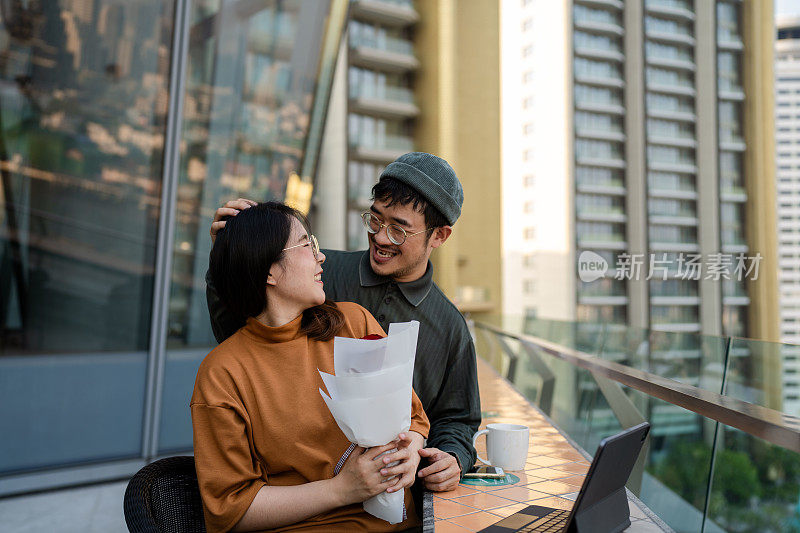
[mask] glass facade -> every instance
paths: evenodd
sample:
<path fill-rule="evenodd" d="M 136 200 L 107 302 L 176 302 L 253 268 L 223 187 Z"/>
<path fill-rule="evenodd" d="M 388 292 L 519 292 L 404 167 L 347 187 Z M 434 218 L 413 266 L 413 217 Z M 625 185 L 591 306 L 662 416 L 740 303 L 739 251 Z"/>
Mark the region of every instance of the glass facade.
<path fill-rule="evenodd" d="M 148 457 L 192 448 L 188 404 L 198 363 L 214 344 L 206 309 L 204 277 L 210 245 L 208 228 L 215 209 L 230 198 L 283 199 L 292 174 L 311 179 L 318 142 L 310 139 L 328 102 L 316 95 L 331 79 L 319 76 L 334 59 L 324 45 L 327 32 L 342 32 L 343 21 L 331 16 L 331 2 L 228 2 L 55 0 L 48 2 L 3 2 L 0 33 L 0 165 L 0 244 L 0 405 L 0 477 L 69 466 Z M 2 494 L 15 491 L 11 483 L 2 485 Z"/>

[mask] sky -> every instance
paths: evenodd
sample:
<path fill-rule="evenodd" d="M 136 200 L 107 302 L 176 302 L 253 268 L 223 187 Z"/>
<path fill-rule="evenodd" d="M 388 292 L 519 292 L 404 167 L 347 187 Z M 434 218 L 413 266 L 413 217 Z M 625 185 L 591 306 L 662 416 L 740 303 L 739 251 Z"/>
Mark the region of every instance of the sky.
<path fill-rule="evenodd" d="M 781 16 L 786 16 L 791 15 L 800 16 L 800 0 L 774 0 L 775 10 L 776 15 Z"/>

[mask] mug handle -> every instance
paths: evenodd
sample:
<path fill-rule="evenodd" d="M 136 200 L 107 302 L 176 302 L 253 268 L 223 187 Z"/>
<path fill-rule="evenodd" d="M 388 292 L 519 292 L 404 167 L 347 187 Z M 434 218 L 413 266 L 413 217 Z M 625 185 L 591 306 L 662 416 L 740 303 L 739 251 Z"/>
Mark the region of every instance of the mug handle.
<path fill-rule="evenodd" d="M 487 433 L 490 431 L 487 429 L 486 429 L 478 431 L 474 436 L 473 439 L 473 447 L 476 447 L 476 443 L 478 438 L 482 435 Z M 477 458 L 483 463 L 487 465 L 491 466 L 491 463 L 481 457 L 476 451 Z"/>

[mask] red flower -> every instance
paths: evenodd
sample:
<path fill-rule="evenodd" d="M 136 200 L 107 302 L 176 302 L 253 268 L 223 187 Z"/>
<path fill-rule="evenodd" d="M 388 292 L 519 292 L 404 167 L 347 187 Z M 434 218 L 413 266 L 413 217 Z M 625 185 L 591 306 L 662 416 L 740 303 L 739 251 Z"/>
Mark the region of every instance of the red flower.
<path fill-rule="evenodd" d="M 377 340 L 383 338 L 381 335 L 375 334 L 370 334 L 360 338 L 363 340 Z"/>

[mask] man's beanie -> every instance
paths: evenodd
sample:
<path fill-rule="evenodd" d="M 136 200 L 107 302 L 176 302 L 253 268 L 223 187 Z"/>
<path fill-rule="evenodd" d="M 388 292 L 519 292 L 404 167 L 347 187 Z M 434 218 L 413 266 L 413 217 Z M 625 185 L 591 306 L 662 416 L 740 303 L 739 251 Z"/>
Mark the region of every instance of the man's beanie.
<path fill-rule="evenodd" d="M 422 152 L 411 152 L 401 156 L 387 166 L 381 174 L 379 178 L 390 177 L 399 180 L 417 191 L 432 205 L 440 211 L 450 226 L 459 218 L 463 201 L 463 189 L 452 167 L 443 159 L 431 154 Z"/>

